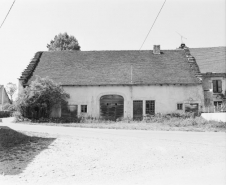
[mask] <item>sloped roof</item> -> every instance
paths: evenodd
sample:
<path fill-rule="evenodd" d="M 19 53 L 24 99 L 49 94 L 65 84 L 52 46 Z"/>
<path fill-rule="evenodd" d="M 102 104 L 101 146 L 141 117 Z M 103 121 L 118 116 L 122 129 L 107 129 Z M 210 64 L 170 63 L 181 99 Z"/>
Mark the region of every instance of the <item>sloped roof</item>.
<path fill-rule="evenodd" d="M 218 73 L 226 73 L 226 47 L 209 47 L 207 48 L 189 48 L 191 55 L 195 57 L 196 61 L 199 66 L 201 73 L 213 72 Z"/>
<path fill-rule="evenodd" d="M 21 79 L 29 78 L 28 84 L 34 79 L 36 75 L 43 77 L 49 77 L 55 81 L 64 85 L 126 85 L 131 84 L 131 73 L 132 75 L 132 84 L 136 85 L 143 84 L 151 85 L 152 84 L 200 84 L 199 80 L 195 76 L 188 63 L 187 59 L 183 50 L 163 50 L 160 55 L 154 55 L 152 51 L 148 50 L 140 51 L 64 51 L 42 52 L 39 59 L 36 60 L 36 65 L 32 59 L 32 65 L 37 67 L 29 67 L 21 77 Z M 32 75 L 28 75 L 33 71 Z"/>
<path fill-rule="evenodd" d="M 0 104 L 2 104 L 2 90 L 4 91 L 4 94 L 5 96 L 4 96 L 4 99 L 5 100 L 4 103 L 9 102 L 10 103 L 10 100 L 8 94 L 6 93 L 6 90 L 5 90 L 4 85 L 0 85 Z M 5 98 L 7 98 L 5 99 Z M 7 100 L 6 100 L 7 99 Z"/>
<path fill-rule="evenodd" d="M 2 88 L 4 88 L 4 86 L 2 85 L 0 85 L 0 105 L 2 102 Z"/>

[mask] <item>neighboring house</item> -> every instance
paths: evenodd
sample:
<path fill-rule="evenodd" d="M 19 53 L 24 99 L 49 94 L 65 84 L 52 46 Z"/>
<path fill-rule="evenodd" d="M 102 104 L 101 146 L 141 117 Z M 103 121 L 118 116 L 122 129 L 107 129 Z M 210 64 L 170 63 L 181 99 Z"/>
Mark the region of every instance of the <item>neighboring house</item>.
<path fill-rule="evenodd" d="M 0 85 L 0 111 L 2 111 L 2 109 L 3 105 L 7 103 L 11 103 L 11 102 L 5 89 L 3 85 Z"/>
<path fill-rule="evenodd" d="M 132 51 L 67 51 L 45 52 L 37 52 L 35 56 L 22 74 L 19 80 L 20 85 L 19 90 L 21 92 L 23 88 L 28 85 L 34 80 L 36 75 L 43 77 L 48 76 L 56 82 L 61 84 L 66 92 L 70 94 L 70 99 L 68 99 L 69 106 L 69 110 L 76 114 L 94 117 L 101 117 L 105 119 L 130 118 L 139 119 L 144 116 L 159 113 L 164 113 L 192 111 L 197 112 L 202 107 L 204 99 L 201 81 L 196 76 L 197 69 L 191 67 L 187 58 L 184 50 L 160 50 L 160 46 L 154 46 L 154 50 Z M 57 109 L 54 116 L 60 116 L 64 114 L 65 110 Z"/>
<path fill-rule="evenodd" d="M 200 71 L 200 76 L 202 79 L 203 86 L 204 92 L 204 100 L 205 98 L 204 104 L 206 108 L 215 106 L 215 108 L 220 107 L 224 102 L 226 105 L 226 47 L 212 47 L 208 48 L 189 48 L 189 49 L 191 56 L 190 58 L 194 57 L 199 67 Z"/>

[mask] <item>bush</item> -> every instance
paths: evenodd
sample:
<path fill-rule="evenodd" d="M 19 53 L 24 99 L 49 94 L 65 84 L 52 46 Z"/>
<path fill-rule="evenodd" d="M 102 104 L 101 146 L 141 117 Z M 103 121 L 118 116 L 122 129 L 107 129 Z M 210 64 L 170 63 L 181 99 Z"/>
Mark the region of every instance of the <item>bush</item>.
<path fill-rule="evenodd" d="M 22 116 L 30 119 L 34 119 L 49 118 L 51 113 L 51 111 L 55 106 L 60 104 L 62 102 L 66 102 L 66 99 L 69 98 L 69 94 L 65 93 L 64 88 L 47 77 L 45 78 L 35 77 L 37 78 L 33 81 L 32 81 L 30 85 L 24 89 L 23 89 L 22 93 L 20 93 L 16 102 L 16 106 L 17 110 L 21 113 Z"/>
<path fill-rule="evenodd" d="M 61 117 L 59 118 L 46 118 L 32 119 L 31 122 L 36 123 L 79 123 L 81 122 L 81 118 L 77 117 Z"/>
<path fill-rule="evenodd" d="M 14 112 L 13 112 L 12 116 L 16 119 L 13 121 L 18 122 L 31 121 L 27 118 L 23 117 L 21 113 L 18 111 Z"/>
<path fill-rule="evenodd" d="M 9 117 L 11 116 L 11 112 L 9 111 L 0 111 L 0 118 L 4 118 Z"/>

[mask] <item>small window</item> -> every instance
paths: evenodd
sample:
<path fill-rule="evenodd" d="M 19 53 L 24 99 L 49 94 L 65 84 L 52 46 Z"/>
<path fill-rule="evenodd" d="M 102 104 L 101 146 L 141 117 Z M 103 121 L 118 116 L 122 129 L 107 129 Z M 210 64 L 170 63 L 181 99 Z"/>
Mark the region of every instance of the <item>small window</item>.
<path fill-rule="evenodd" d="M 222 105 L 222 101 L 214 101 L 214 106 L 216 107 L 220 107 Z"/>
<path fill-rule="evenodd" d="M 76 117 L 77 115 L 77 107 L 78 109 L 77 105 L 69 105 L 66 103 L 62 103 L 61 106 L 61 117 Z"/>
<path fill-rule="evenodd" d="M 216 93 L 221 93 L 222 91 L 222 81 L 220 80 L 213 80 L 213 92 Z"/>
<path fill-rule="evenodd" d="M 87 105 L 81 105 L 81 112 L 86 113 L 87 113 Z"/>
<path fill-rule="evenodd" d="M 183 110 L 183 104 L 182 103 L 178 103 L 177 106 L 177 110 Z"/>
<path fill-rule="evenodd" d="M 153 115 L 155 114 L 155 101 L 153 100 L 149 100 L 147 101 L 146 102 L 146 114 Z"/>

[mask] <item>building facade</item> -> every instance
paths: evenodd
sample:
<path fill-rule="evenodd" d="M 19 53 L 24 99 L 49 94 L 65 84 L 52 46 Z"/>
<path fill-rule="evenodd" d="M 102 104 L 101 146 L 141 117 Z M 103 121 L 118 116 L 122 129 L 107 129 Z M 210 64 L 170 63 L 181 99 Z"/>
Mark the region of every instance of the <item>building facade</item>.
<path fill-rule="evenodd" d="M 203 87 L 204 93 L 204 104 L 207 110 L 208 108 L 210 112 L 212 112 L 217 109 L 224 108 L 221 106 L 226 106 L 226 47 L 212 47 L 208 48 L 191 48 L 189 49 L 191 54 L 195 59 L 200 69 L 200 77 L 202 80 Z M 221 110 L 216 110 L 219 111 Z"/>
<path fill-rule="evenodd" d="M 43 77 L 48 77 L 56 82 L 61 84 L 65 91 L 71 95 L 68 101 L 68 111 L 58 107 L 53 111 L 52 116 L 58 117 L 70 113 L 73 115 L 79 115 L 114 120 L 122 118 L 127 118 L 142 119 L 143 116 L 152 115 L 159 113 L 165 114 L 175 112 L 198 112 L 202 107 L 204 99 L 202 84 L 199 78 L 197 78 L 195 71 L 190 65 L 184 49 L 174 50 L 160 50 L 160 46 L 155 46 L 153 50 L 135 51 L 67 51 L 45 52 L 38 52 L 24 71 L 19 80 L 19 91 L 30 84 L 32 80 L 34 80 L 36 75 Z"/>

